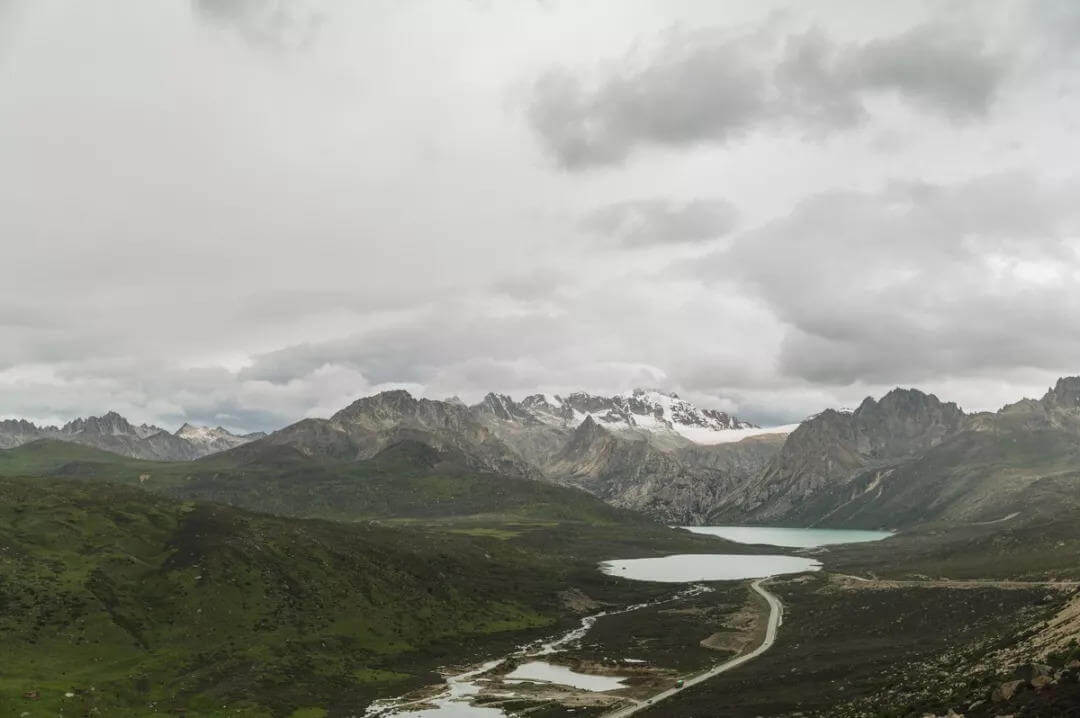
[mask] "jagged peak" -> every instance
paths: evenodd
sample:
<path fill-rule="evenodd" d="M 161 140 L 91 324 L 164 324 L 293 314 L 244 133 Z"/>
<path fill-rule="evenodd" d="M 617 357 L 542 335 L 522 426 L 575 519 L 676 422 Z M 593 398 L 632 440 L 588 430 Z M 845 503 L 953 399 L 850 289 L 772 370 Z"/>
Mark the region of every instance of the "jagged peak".
<path fill-rule="evenodd" d="M 574 431 L 576 437 L 587 437 L 604 436 L 609 435 L 610 432 L 598 422 L 589 414 Z"/>
<path fill-rule="evenodd" d="M 332 418 L 342 418 L 376 407 L 391 407 L 399 409 L 415 407 L 418 402 L 407 390 L 401 389 L 385 390 L 372 395 L 360 397 L 344 408 L 335 413 Z"/>
<path fill-rule="evenodd" d="M 1050 404 L 1066 408 L 1080 408 L 1080 376 L 1059 377 L 1054 387 L 1049 389 L 1043 399 L 1043 403 Z"/>
<path fill-rule="evenodd" d="M 634 389 L 625 395 L 638 397 L 642 396 L 655 395 L 681 400 L 677 393 L 654 388 L 647 388 L 639 387 Z"/>
<path fill-rule="evenodd" d="M 903 410 L 912 406 L 924 406 L 937 407 L 963 416 L 963 412 L 955 402 L 942 402 L 935 394 L 924 392 L 916 388 L 909 388 L 897 387 L 892 389 L 876 401 L 873 397 L 867 396 L 852 414 L 857 417 L 876 410 L 887 411 Z"/>

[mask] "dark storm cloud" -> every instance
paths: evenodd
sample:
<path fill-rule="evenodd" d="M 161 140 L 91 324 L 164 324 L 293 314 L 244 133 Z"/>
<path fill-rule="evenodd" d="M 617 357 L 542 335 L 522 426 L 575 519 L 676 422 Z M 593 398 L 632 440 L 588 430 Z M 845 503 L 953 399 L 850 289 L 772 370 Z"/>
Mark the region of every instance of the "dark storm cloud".
<path fill-rule="evenodd" d="M 787 217 L 740 237 L 729 251 L 715 253 L 713 262 L 694 269 L 708 277 L 735 277 L 764 300 L 789 328 L 778 359 L 784 373 L 813 382 L 843 384 L 858 381 L 890 382 L 899 377 L 926 377 L 996 368 L 1069 366 L 1080 353 L 1080 299 L 1074 290 L 1080 259 L 1073 238 L 1080 227 L 1080 215 L 1071 199 L 1080 187 L 1076 182 L 1045 183 L 1023 174 L 1000 174 L 950 186 L 921 183 L 896 184 L 877 192 L 831 192 L 808 198 Z"/>
<path fill-rule="evenodd" d="M 855 126 L 867 116 L 864 100 L 875 93 L 892 93 L 919 108 L 956 120 L 983 115 L 993 101 L 1009 67 L 1004 58 L 987 49 L 971 27 L 949 24 L 926 24 L 897 35 L 860 44 L 832 42 L 821 30 L 785 35 L 765 30 L 739 37 L 722 30 L 667 34 L 644 62 L 630 54 L 607 75 L 592 83 L 564 69 L 550 71 L 536 82 L 527 112 L 529 123 L 558 164 L 567 169 L 619 163 L 641 146 L 687 147 L 703 143 L 723 143 L 739 135 L 769 127 L 794 128 L 817 134 Z"/>
<path fill-rule="evenodd" d="M 626 247 L 638 247 L 672 243 L 708 241 L 726 235 L 734 228 L 737 214 L 733 204 L 725 200 L 715 199 L 697 199 L 684 203 L 661 199 L 637 200 L 615 203 L 596 209 L 582 219 L 581 226 L 589 232 L 613 238 Z"/>

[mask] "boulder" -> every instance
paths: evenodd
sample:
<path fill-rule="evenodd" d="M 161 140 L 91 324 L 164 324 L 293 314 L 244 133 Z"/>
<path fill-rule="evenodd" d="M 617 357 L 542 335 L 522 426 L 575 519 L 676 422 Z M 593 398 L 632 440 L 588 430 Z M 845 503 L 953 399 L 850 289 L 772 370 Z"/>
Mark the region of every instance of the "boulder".
<path fill-rule="evenodd" d="M 1054 683 L 1054 679 L 1049 676 L 1044 676 L 1040 675 L 1033 678 L 1029 681 L 1030 685 L 1037 690 L 1040 690 Z"/>
<path fill-rule="evenodd" d="M 1052 677 L 1054 670 L 1051 666 L 1043 664 L 1032 663 L 1019 666 L 1014 670 L 1013 675 L 1014 678 L 1026 681 L 1031 681 L 1038 677 Z"/>
<path fill-rule="evenodd" d="M 995 702 L 1006 702 L 1012 699 L 1021 689 L 1027 685 L 1027 681 L 1021 679 L 1017 679 L 1000 684 L 993 692 L 992 699 Z"/>

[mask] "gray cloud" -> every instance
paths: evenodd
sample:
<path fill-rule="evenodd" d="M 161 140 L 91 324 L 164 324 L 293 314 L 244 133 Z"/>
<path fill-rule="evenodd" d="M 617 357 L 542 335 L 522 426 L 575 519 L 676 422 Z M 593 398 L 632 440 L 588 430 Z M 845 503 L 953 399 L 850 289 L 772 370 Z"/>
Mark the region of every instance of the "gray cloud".
<path fill-rule="evenodd" d="M 265 48 L 292 50 L 307 47 L 314 41 L 325 19 L 323 11 L 307 0 L 191 0 L 194 14 L 207 22 L 235 31 L 252 44 Z"/>
<path fill-rule="evenodd" d="M 686 147 L 704 143 L 723 143 L 735 137 L 769 127 L 793 127 L 812 132 L 832 131 L 857 125 L 866 118 L 865 98 L 875 93 L 891 93 L 923 109 L 956 119 L 985 115 L 1009 69 L 1006 59 L 986 48 L 973 27 L 940 23 L 920 25 L 904 33 L 860 44 L 833 42 L 820 29 L 785 36 L 767 29 L 747 35 L 734 35 L 728 30 L 668 33 L 644 62 L 634 55 L 627 56 L 610 73 L 591 84 L 566 70 L 553 70 L 538 79 L 526 114 L 533 129 L 560 166 L 570 170 L 619 163 L 641 146 Z"/>
<path fill-rule="evenodd" d="M 993 175 L 953 185 L 893 184 L 877 192 L 830 192 L 807 199 L 787 217 L 740 237 L 730 250 L 716 253 L 712 262 L 693 268 L 700 276 L 734 278 L 763 298 L 789 328 L 778 357 L 782 372 L 812 382 L 844 384 L 860 381 L 892 382 L 903 376 L 918 379 L 958 373 L 1001 370 L 1019 366 L 1059 369 L 1070 366 L 1080 354 L 1080 300 L 1073 288 L 1080 273 L 1080 249 L 1075 240 L 1080 214 L 1071 198 L 1080 188 L 1078 182 L 1045 183 L 1021 173 Z"/>
<path fill-rule="evenodd" d="M 630 72 L 612 74 L 593 88 L 586 87 L 585 82 L 564 70 L 551 71 L 538 80 L 528 112 L 531 125 L 562 166 L 570 169 L 621 162 L 637 144 L 684 145 L 707 141 L 722 141 L 748 128 L 771 111 L 766 78 L 749 38 L 730 38 L 727 33 L 700 33 L 691 38 L 673 37 L 658 51 L 655 61 Z M 636 65 L 629 57 L 624 64 Z"/>
<path fill-rule="evenodd" d="M 735 226 L 737 213 L 733 204 L 723 199 L 697 199 L 684 203 L 658 199 L 625 201 L 608 205 L 592 211 L 582 219 L 582 225 L 587 231 L 614 238 L 624 246 L 636 247 L 685 242 L 700 242 L 716 239 L 729 233 Z"/>
<path fill-rule="evenodd" d="M 928 24 L 894 37 L 872 41 L 860 47 L 851 49 L 841 61 L 840 73 L 850 78 L 848 86 L 856 90 L 894 91 L 930 111 L 937 111 L 958 119 L 983 115 L 987 112 L 1009 68 L 1007 59 L 988 50 L 981 39 L 948 26 Z"/>

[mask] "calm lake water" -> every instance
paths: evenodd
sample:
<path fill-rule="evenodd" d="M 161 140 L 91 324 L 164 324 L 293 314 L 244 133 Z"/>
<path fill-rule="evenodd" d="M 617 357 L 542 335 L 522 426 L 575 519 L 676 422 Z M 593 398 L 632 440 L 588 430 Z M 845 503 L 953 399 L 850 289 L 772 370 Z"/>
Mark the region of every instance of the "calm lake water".
<path fill-rule="evenodd" d="M 682 554 L 656 558 L 613 560 L 600 563 L 600 568 L 606 574 L 635 580 L 678 583 L 686 582 L 759 578 L 774 575 L 819 570 L 822 563 L 812 559 L 801 557 L 776 555 Z"/>
<path fill-rule="evenodd" d="M 565 666 L 542 661 L 530 661 L 519 666 L 506 677 L 512 680 L 538 681 L 569 686 L 585 690 L 602 692 L 624 687 L 625 678 L 587 674 L 576 672 Z"/>
<path fill-rule="evenodd" d="M 695 533 L 713 535 L 741 543 L 754 544 L 766 544 L 787 547 L 806 548 L 837 544 L 876 541 L 889 537 L 893 533 L 886 531 L 847 530 L 804 528 L 755 527 L 735 526 L 685 526 L 680 527 Z"/>

